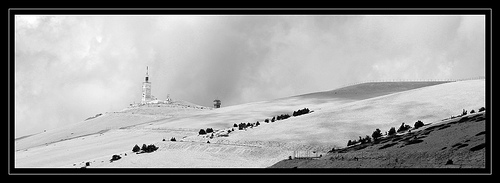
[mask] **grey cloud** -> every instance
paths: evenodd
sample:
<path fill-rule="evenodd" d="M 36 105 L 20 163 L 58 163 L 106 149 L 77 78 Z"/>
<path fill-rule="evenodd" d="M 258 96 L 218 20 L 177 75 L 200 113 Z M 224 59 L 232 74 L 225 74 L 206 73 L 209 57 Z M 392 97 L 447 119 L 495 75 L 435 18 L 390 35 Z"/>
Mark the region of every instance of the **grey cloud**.
<path fill-rule="evenodd" d="M 16 24 L 15 100 L 16 108 L 16 136 L 37 131 L 48 126 L 58 126 L 75 122 L 98 113 L 123 109 L 131 102 L 140 100 L 141 86 L 147 65 L 150 69 L 153 95 L 163 100 L 169 93 L 172 98 L 209 106 L 216 97 L 222 100 L 224 106 L 271 99 L 331 89 L 350 83 L 378 79 L 442 79 L 470 77 L 484 74 L 484 17 L 447 16 L 443 17 L 393 16 L 389 17 L 379 16 L 177 16 L 103 17 L 94 16 L 90 17 L 43 17 L 37 20 L 17 19 Z"/>

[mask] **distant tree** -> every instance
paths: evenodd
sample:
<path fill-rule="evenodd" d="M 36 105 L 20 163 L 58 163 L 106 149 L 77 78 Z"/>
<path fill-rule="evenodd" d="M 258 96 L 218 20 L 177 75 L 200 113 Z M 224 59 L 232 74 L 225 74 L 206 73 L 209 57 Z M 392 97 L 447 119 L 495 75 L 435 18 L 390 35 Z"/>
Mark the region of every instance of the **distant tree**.
<path fill-rule="evenodd" d="M 465 115 L 467 115 L 467 110 L 463 109 L 462 116 Z"/>
<path fill-rule="evenodd" d="M 347 145 L 348 146 L 352 145 L 352 141 L 350 140 L 348 140 Z"/>
<path fill-rule="evenodd" d="M 416 123 L 415 121 L 414 128 L 417 129 L 421 127 L 425 125 L 424 124 L 422 121 L 418 120 Z"/>
<path fill-rule="evenodd" d="M 243 129 L 247 128 L 247 125 L 244 123 L 240 123 L 238 126 L 239 131 L 240 130 L 244 130 Z"/>
<path fill-rule="evenodd" d="M 471 110 L 470 113 L 471 114 L 475 113 L 475 111 L 473 110 Z"/>
<path fill-rule="evenodd" d="M 265 119 L 265 121 L 263 122 L 269 123 L 269 119 Z"/>
<path fill-rule="evenodd" d="M 116 155 L 113 155 L 110 161 L 113 162 L 111 161 L 115 161 L 121 159 L 121 157 L 120 156 L 115 154 Z"/>
<path fill-rule="evenodd" d="M 272 117 L 271 122 L 275 122 L 275 117 L 273 115 L 273 119 Z"/>
<path fill-rule="evenodd" d="M 257 126 L 261 125 L 260 124 L 257 120 L 256 125 Z"/>
<path fill-rule="evenodd" d="M 169 140 L 172 141 L 176 141 L 175 137 L 173 137 Z"/>
<path fill-rule="evenodd" d="M 365 139 L 365 143 L 367 143 L 371 142 L 371 140 L 370 136 L 366 135 L 364 141 Z"/>
<path fill-rule="evenodd" d="M 481 107 L 478 111 L 479 112 L 485 111 L 487 109 L 485 107 Z"/>
<path fill-rule="evenodd" d="M 206 131 L 206 133 L 212 133 L 213 131 L 213 129 L 211 128 L 207 128 Z"/>
<path fill-rule="evenodd" d="M 132 151 L 135 152 L 139 152 L 140 151 L 140 147 L 136 144 L 133 148 Z"/>
<path fill-rule="evenodd" d="M 235 122 L 233 126 L 234 127 L 238 127 L 238 126 Z"/>
<path fill-rule="evenodd" d="M 380 130 L 381 129 L 377 129 L 372 133 L 372 137 L 375 141 L 376 140 L 382 136 L 382 134 Z"/>
<path fill-rule="evenodd" d="M 143 144 L 142 148 L 140 149 L 144 151 L 148 148 L 147 147 L 146 144 Z"/>
<path fill-rule="evenodd" d="M 207 133 L 206 132 L 204 129 L 200 129 L 199 134 L 199 135 L 203 135 Z"/>
<path fill-rule="evenodd" d="M 396 132 L 395 127 L 391 127 L 391 128 L 388 133 L 389 136 L 392 136 L 396 134 Z"/>
<path fill-rule="evenodd" d="M 398 133 L 406 131 L 412 127 L 408 125 L 405 125 L 405 123 L 402 123 L 402 124 L 398 130 L 397 131 Z"/>

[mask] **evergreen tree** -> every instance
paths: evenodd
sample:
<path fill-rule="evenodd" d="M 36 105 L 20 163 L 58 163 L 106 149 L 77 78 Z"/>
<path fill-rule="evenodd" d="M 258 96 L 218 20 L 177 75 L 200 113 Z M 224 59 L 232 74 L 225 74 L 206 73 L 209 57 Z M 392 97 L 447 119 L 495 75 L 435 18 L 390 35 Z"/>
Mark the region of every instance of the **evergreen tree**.
<path fill-rule="evenodd" d="M 380 137 L 382 136 L 380 129 L 376 129 L 372 134 L 372 138 L 375 140 L 376 140 Z"/>
<path fill-rule="evenodd" d="M 207 128 L 206 131 L 206 133 L 212 133 L 213 131 L 213 129 L 211 128 Z"/>
<path fill-rule="evenodd" d="M 416 129 L 420 128 L 420 127 L 424 126 L 424 123 L 419 120 L 420 121 L 415 122 L 414 127 Z"/>
<path fill-rule="evenodd" d="M 392 136 L 396 134 L 396 132 L 395 127 L 391 127 L 391 128 L 388 133 L 389 136 Z"/>
<path fill-rule="evenodd" d="M 135 152 L 139 152 L 140 151 L 140 147 L 136 144 L 133 148 L 132 151 Z"/>

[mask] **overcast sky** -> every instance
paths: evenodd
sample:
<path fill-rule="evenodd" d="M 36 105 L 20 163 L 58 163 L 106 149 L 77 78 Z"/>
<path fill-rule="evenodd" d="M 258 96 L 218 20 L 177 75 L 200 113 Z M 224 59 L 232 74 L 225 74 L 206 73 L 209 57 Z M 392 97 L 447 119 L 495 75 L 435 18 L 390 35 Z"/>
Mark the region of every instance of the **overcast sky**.
<path fill-rule="evenodd" d="M 215 98 L 222 99 L 222 106 L 227 106 L 334 89 L 350 83 L 377 80 L 460 79 L 485 75 L 485 16 L 19 16 L 15 16 L 15 136 L 17 137 L 81 121 L 98 113 L 117 111 L 126 108 L 131 102 L 140 102 L 142 82 L 148 65 L 153 95 L 159 99 L 165 99 L 169 93 L 171 98 L 211 107 Z"/>

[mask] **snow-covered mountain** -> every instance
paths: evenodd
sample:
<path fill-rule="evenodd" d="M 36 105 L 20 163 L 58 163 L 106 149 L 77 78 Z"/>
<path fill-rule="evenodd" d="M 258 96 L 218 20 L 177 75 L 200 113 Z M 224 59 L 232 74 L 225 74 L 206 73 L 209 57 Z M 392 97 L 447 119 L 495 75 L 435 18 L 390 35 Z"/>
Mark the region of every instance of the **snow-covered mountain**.
<path fill-rule="evenodd" d="M 79 168 L 90 162 L 87 168 L 98 167 L 266 167 L 288 157 L 295 150 L 314 150 L 320 152 L 325 152 L 333 147 L 342 147 L 346 145 L 347 140 L 370 134 L 375 129 L 387 130 L 404 122 L 411 125 L 418 120 L 428 123 L 437 122 L 444 118 L 455 115 L 464 109 L 476 109 L 485 105 L 485 79 L 453 82 L 395 82 L 367 83 L 341 88 L 335 90 L 301 95 L 266 101 L 243 104 L 215 109 L 199 106 L 182 101 L 175 101 L 171 104 L 162 104 L 129 108 L 116 112 L 108 112 L 94 118 L 23 138 L 15 141 L 15 167 L 70 167 Z M 311 113 L 267 123 L 263 120 L 282 114 L 290 114 L 302 108 L 311 109 Z M 135 154 L 131 150 L 135 144 L 154 144 L 160 148 L 152 153 Z M 198 135 L 199 129 L 213 128 L 215 132 L 231 130 L 227 136 Z M 240 130 L 233 124 L 248 123 L 255 123 L 259 121 L 260 125 Z M 111 157 L 116 154 L 122 156 L 119 160 L 110 162 Z M 172 137 L 176 138 L 175 142 L 169 141 Z"/>

